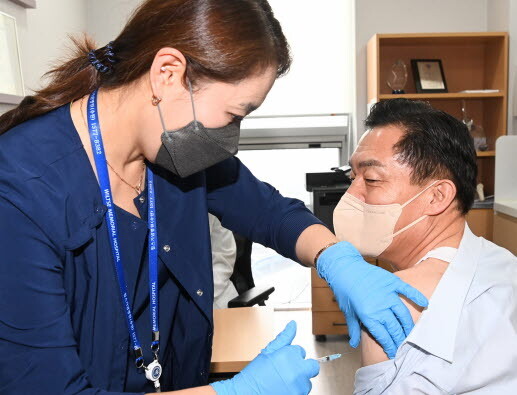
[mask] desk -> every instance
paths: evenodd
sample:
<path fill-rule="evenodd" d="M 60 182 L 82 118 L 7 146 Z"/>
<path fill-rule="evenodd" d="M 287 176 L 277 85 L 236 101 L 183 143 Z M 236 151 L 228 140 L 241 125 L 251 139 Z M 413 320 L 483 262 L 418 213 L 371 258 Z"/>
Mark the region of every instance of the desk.
<path fill-rule="evenodd" d="M 211 367 L 211 373 L 222 373 L 239 372 L 252 360 L 256 357 L 265 346 L 275 337 L 274 328 L 274 313 L 272 308 L 264 306 L 238 308 L 214 310 L 214 334 Z"/>

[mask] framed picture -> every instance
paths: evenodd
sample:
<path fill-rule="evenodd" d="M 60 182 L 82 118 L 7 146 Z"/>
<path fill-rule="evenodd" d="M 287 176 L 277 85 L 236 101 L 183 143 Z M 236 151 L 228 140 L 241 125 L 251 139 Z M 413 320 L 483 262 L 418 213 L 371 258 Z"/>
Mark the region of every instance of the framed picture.
<path fill-rule="evenodd" d="M 417 93 L 448 93 L 446 81 L 441 60 L 439 59 L 412 59 L 411 62 L 416 89 Z"/>
<path fill-rule="evenodd" d="M 20 55 L 17 31 L 16 19 L 4 13 L 0 12 L 0 94 L 3 96 L 24 96 L 24 85 L 21 66 Z"/>

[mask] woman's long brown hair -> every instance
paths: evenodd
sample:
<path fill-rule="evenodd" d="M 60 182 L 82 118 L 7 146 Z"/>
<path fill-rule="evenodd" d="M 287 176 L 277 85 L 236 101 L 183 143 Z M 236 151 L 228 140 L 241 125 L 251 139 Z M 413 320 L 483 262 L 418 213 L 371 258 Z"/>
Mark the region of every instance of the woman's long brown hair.
<path fill-rule="evenodd" d="M 26 96 L 17 107 L 0 116 L 0 134 L 28 120 L 53 110 L 85 95 L 100 87 L 108 89 L 122 87 L 134 82 L 148 72 L 156 54 L 162 47 L 172 47 L 182 52 L 187 60 L 187 77 L 193 81 L 200 79 L 232 83 L 236 82 L 272 66 L 277 68 L 278 77 L 287 72 L 291 61 L 288 45 L 279 23 L 275 18 L 267 0 L 147 0 L 137 9 L 120 34 L 112 43 L 116 62 L 111 73 L 99 73 L 89 60 L 88 53 L 93 50 L 100 63 L 109 64 L 106 46 L 96 50 L 95 43 L 86 37 L 73 40 L 75 50 L 72 57 L 62 62 L 46 74 L 51 82 L 32 96 Z"/>

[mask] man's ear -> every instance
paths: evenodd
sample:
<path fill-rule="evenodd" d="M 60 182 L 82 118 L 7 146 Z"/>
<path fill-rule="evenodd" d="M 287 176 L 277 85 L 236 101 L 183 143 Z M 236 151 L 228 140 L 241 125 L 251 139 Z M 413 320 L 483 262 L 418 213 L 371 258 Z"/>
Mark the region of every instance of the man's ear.
<path fill-rule="evenodd" d="M 425 214 L 431 216 L 438 215 L 442 213 L 452 204 L 456 197 L 457 190 L 455 184 L 451 180 L 445 179 L 436 182 L 430 189 L 430 199 L 425 210 Z"/>

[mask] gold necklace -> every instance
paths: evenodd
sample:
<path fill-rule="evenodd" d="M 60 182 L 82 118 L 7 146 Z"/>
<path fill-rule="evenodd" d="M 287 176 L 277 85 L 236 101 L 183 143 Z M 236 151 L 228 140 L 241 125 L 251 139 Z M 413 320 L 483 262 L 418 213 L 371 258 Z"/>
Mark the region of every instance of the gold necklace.
<path fill-rule="evenodd" d="M 143 169 L 142 174 L 139 181 L 139 184 L 135 186 L 132 185 L 128 182 L 116 172 L 116 171 L 106 159 L 106 162 L 108 166 L 119 179 L 124 183 L 131 188 L 136 191 L 137 195 L 141 194 L 142 192 L 142 184 L 145 177 L 145 171 L 146 167 L 145 165 L 145 161 L 142 162 Z M 81 99 L 80 104 L 80 110 L 84 124 L 88 129 L 88 125 L 85 118 L 84 113 L 82 110 L 83 103 L 84 99 L 84 95 Z M 73 99 L 70 105 L 71 107 L 73 103 Z"/>
<path fill-rule="evenodd" d="M 142 162 L 143 168 L 142 176 L 141 177 L 138 185 L 137 186 L 133 186 L 121 177 L 109 163 L 106 159 L 106 162 L 109 167 L 121 181 L 136 191 L 137 195 L 141 194 L 142 190 L 141 188 L 143 181 L 145 173 L 145 162 Z"/>

